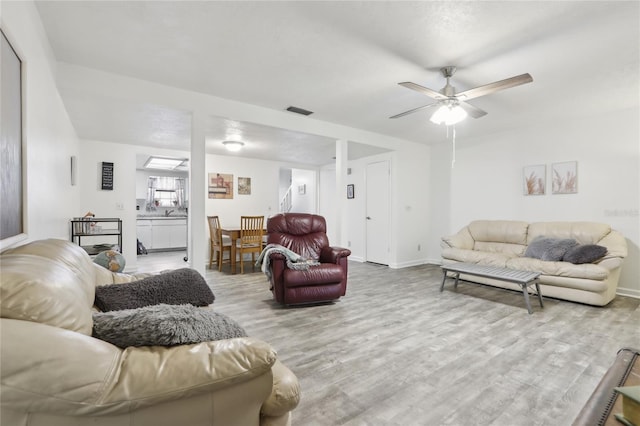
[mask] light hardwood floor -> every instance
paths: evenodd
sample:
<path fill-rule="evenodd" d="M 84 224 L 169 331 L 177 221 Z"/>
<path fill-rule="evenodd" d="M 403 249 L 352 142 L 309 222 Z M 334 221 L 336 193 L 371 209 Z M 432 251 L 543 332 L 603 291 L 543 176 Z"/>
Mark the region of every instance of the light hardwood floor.
<path fill-rule="evenodd" d="M 250 335 L 268 342 L 278 351 L 279 357 L 299 378 L 303 397 L 293 416 L 293 425 L 403 425 L 570 425 L 621 347 L 640 347 L 640 300 L 618 296 L 608 307 L 600 308 L 545 298 L 544 310 L 532 299 L 533 314 L 528 316 L 521 293 L 461 282 L 456 293 L 450 281 L 439 293 L 442 275 L 438 265 L 425 265 L 396 270 L 377 265 L 350 262 L 347 296 L 333 304 L 296 308 L 283 308 L 273 302 L 265 276 L 258 271 L 252 273 L 247 261 L 244 275 L 229 275 L 227 264 L 222 273 L 207 270 L 206 277 L 216 296 L 214 308 L 239 322 Z M 158 270 L 185 266 L 182 253 L 139 256 L 139 270 Z"/>

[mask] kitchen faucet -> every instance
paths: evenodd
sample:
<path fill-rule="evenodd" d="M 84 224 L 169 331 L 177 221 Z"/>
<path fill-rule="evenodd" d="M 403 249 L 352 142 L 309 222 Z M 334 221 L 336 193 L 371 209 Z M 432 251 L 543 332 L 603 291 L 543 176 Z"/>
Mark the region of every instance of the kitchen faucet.
<path fill-rule="evenodd" d="M 174 210 L 165 210 L 165 217 L 168 217 L 172 212 L 173 214 Z"/>

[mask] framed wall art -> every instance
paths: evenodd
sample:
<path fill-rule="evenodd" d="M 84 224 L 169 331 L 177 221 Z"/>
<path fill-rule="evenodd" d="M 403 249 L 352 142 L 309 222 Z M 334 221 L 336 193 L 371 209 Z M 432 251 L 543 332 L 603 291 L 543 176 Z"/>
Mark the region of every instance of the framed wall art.
<path fill-rule="evenodd" d="M 524 195 L 544 195 L 546 186 L 546 165 L 532 165 L 523 167 L 523 191 Z"/>
<path fill-rule="evenodd" d="M 250 195 L 251 193 L 251 178 L 247 177 L 238 177 L 238 194 L 241 195 Z"/>
<path fill-rule="evenodd" d="M 0 146 L 2 165 L 0 169 L 0 229 L 0 250 L 27 238 L 24 219 L 24 202 L 23 161 L 23 123 L 22 64 L 21 60 L 4 33 L 0 31 L 0 60 L 2 78 L 0 82 L 0 91 L 2 95 L 0 111 L 0 128 L 2 128 L 2 138 L 0 138 Z"/>
<path fill-rule="evenodd" d="M 552 194 L 573 194 L 578 192 L 577 187 L 577 160 L 568 162 L 552 163 Z"/>
<path fill-rule="evenodd" d="M 213 199 L 233 199 L 233 174 L 209 173 L 208 176 L 208 198 Z"/>

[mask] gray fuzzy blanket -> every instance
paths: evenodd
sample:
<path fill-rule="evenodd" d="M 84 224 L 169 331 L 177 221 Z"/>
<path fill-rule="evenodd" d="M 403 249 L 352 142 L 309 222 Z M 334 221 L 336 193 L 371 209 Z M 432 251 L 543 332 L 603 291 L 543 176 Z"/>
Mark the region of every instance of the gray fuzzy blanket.
<path fill-rule="evenodd" d="M 195 270 L 188 268 L 183 268 L 144 278 L 142 280 L 126 283 L 105 285 L 96 287 L 95 304 L 102 312 L 108 311 L 139 308 L 151 305 L 164 304 L 178 305 L 183 304 L 190 304 L 196 306 L 206 306 L 214 302 L 215 297 L 203 277 Z"/>
<path fill-rule="evenodd" d="M 233 320 L 222 314 L 215 312 L 210 308 L 199 308 L 192 305 L 173 305 L 162 304 L 140 308 L 107 312 L 93 313 L 93 336 L 123 348 L 131 346 L 170 346 L 220 340 L 247 336 L 245 330 Z"/>

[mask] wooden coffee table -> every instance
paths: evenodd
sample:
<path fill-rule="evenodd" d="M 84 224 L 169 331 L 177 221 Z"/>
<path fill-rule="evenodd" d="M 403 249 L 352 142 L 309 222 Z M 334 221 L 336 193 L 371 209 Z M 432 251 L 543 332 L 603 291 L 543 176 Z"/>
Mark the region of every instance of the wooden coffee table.
<path fill-rule="evenodd" d="M 541 307 L 543 307 L 543 301 L 539 286 L 539 272 L 532 272 L 492 266 L 464 263 L 454 263 L 441 266 L 444 274 L 440 289 L 441 293 L 443 290 L 448 271 L 454 273 L 455 280 L 454 287 L 456 290 L 460 274 L 483 277 L 510 282 L 520 285 L 522 290 L 529 315 L 532 311 L 527 288 L 532 285 L 535 285 L 536 290 Z"/>

